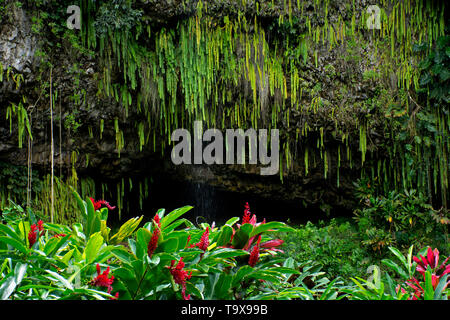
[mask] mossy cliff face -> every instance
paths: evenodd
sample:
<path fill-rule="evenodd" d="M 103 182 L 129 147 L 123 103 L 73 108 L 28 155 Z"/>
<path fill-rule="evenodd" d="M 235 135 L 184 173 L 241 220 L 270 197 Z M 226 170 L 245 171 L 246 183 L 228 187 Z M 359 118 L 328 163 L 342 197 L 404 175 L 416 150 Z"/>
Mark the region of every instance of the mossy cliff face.
<path fill-rule="evenodd" d="M 83 176 L 118 180 L 117 195 L 151 175 L 168 174 L 171 178 L 205 183 L 232 191 L 247 192 L 280 199 L 302 200 L 306 203 L 352 208 L 352 182 L 362 176 L 379 179 L 382 188 L 422 188 L 440 203 L 446 203 L 448 162 L 448 116 L 434 112 L 437 132 L 444 139 L 428 145 L 415 143 L 417 134 L 411 130 L 418 107 L 419 69 L 415 66 L 427 53 L 414 53 L 414 43 L 424 43 L 429 51 L 438 37 L 444 34 L 445 1 L 380 1 L 380 29 L 368 29 L 368 20 L 376 23 L 368 9 L 369 1 L 244 1 L 137 1 L 115 0 L 100 4 L 90 0 L 78 1 L 82 12 L 82 31 L 66 28 L 66 8 L 74 1 L 23 2 L 21 6 L 12 1 L 4 0 L 0 2 L 5 9 L 0 31 L 0 61 L 1 65 L 0 102 L 2 106 L 0 150 L 2 160 L 49 171 L 51 156 L 50 99 L 52 95 L 54 154 L 55 173 L 63 172 L 76 186 Z M 261 177 L 257 167 L 252 165 L 176 166 L 170 162 L 170 134 L 177 128 L 191 128 L 195 120 L 202 120 L 205 128 L 276 128 L 280 130 L 280 168 L 278 176 Z M 412 158 L 422 159 L 423 171 L 414 167 Z M 437 160 L 431 155 L 437 152 L 443 156 Z"/>

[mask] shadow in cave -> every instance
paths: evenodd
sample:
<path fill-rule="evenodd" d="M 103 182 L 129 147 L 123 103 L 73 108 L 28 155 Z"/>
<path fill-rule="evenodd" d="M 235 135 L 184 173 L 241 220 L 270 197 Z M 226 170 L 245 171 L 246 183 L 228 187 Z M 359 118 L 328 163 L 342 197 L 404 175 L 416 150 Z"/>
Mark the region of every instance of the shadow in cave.
<path fill-rule="evenodd" d="M 142 210 L 140 206 L 139 193 L 134 190 L 130 192 L 125 191 L 123 197 L 123 205 L 120 222 L 117 214 L 109 214 L 109 221 L 113 227 L 118 226 L 130 218 L 144 214 L 144 221 L 149 221 L 160 208 L 164 208 L 167 213 L 182 206 L 190 205 L 194 208 L 183 216 L 197 225 L 203 222 L 211 223 L 215 221 L 217 225 L 221 225 L 232 217 L 243 217 L 245 202 L 249 203 L 251 213 L 257 215 L 257 221 L 261 222 L 264 218 L 268 221 L 280 221 L 295 225 L 304 224 L 309 221 L 314 222 L 321 220 L 327 220 L 333 217 L 342 216 L 349 216 L 349 212 L 333 208 L 328 216 L 318 207 L 311 206 L 305 207 L 301 200 L 291 201 L 275 200 L 251 194 L 226 191 L 203 183 L 181 182 L 165 178 L 153 179 L 149 184 L 148 198 L 142 200 Z M 111 198 L 106 199 L 114 204 L 117 194 L 110 193 Z"/>

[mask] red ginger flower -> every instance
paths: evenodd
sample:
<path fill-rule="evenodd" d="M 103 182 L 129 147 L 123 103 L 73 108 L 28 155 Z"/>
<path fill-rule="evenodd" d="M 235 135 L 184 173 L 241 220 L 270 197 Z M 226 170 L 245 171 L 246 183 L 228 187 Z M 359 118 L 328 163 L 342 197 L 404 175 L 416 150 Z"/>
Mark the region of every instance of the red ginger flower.
<path fill-rule="evenodd" d="M 192 276 L 192 271 L 189 275 L 186 270 L 183 270 L 185 264 L 182 260 L 184 259 L 180 257 L 180 259 L 176 266 L 174 266 L 175 262 L 175 260 L 171 260 L 171 266 L 166 268 L 170 269 L 169 270 L 173 278 L 175 283 L 179 284 L 182 288 L 181 294 L 182 293 L 183 300 L 189 300 L 190 298 L 190 294 L 186 296 L 186 281 L 190 279 Z"/>
<path fill-rule="evenodd" d="M 256 244 L 253 248 L 249 258 L 248 264 L 252 267 L 254 267 L 259 259 L 259 251 L 261 236 L 259 236 Z"/>
<path fill-rule="evenodd" d="M 247 201 L 245 205 L 244 214 L 242 220 L 242 224 L 249 223 L 251 214 L 248 202 Z"/>
<path fill-rule="evenodd" d="M 102 273 L 101 274 L 101 269 L 99 264 L 97 264 L 96 267 L 97 273 L 97 277 L 92 280 L 92 285 L 101 287 L 105 287 L 108 289 L 108 293 L 111 293 L 112 288 L 112 284 L 114 281 L 114 276 L 111 275 L 111 278 L 108 278 L 110 270 L 110 269 L 109 265 L 106 270 Z"/>
<path fill-rule="evenodd" d="M 206 251 L 209 245 L 209 228 L 208 226 L 202 235 L 200 241 L 196 244 L 194 245 L 196 246 L 200 249 L 204 251 Z"/>
<path fill-rule="evenodd" d="M 40 219 L 37 224 L 33 224 L 30 226 L 30 230 L 28 234 L 28 238 L 30 247 L 32 247 L 36 241 L 37 240 L 38 232 L 36 231 L 39 231 L 39 236 L 42 236 L 44 232 L 43 223 L 42 219 L 41 221 Z"/>
<path fill-rule="evenodd" d="M 105 205 L 109 210 L 113 210 L 117 207 L 114 206 L 111 206 L 108 201 L 102 200 L 95 201 L 91 196 L 90 199 L 93 205 L 95 210 L 100 210 L 102 206 L 103 205 Z"/>
<path fill-rule="evenodd" d="M 41 221 L 40 219 L 37 224 L 38 229 L 40 233 L 40 236 L 42 236 L 44 232 L 43 223 L 42 219 Z"/>
<path fill-rule="evenodd" d="M 158 244 L 158 241 L 161 231 L 160 232 L 161 224 L 160 219 L 158 215 L 156 214 L 153 220 L 154 220 L 154 228 L 152 236 L 148 244 L 148 255 L 151 259 L 151 257 L 153 253 L 156 249 Z"/>
<path fill-rule="evenodd" d="M 37 237 L 37 233 L 38 227 L 35 225 L 33 224 L 30 226 L 30 230 L 28 234 L 28 238 L 30 249 L 33 246 L 36 241 Z"/>

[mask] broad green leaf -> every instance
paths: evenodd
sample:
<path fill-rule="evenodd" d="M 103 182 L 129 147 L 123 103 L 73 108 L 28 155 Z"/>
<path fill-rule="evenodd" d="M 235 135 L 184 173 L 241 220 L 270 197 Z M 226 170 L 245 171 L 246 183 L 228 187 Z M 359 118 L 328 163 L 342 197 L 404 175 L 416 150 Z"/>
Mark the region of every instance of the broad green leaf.
<path fill-rule="evenodd" d="M 389 250 L 402 262 L 404 267 L 407 269 L 408 269 L 408 264 L 406 259 L 402 253 L 397 249 L 394 247 L 389 247 Z"/>
<path fill-rule="evenodd" d="M 235 223 L 239 221 L 241 219 L 238 217 L 235 217 L 231 218 L 227 221 L 226 221 L 225 225 L 232 227 Z"/>
<path fill-rule="evenodd" d="M 116 247 L 112 249 L 111 252 L 115 257 L 124 263 L 132 263 L 130 262 L 136 259 L 136 257 L 135 256 L 123 247 Z"/>
<path fill-rule="evenodd" d="M 28 264 L 18 262 L 15 267 L 14 272 L 14 274 L 16 285 L 19 285 L 24 277 L 28 267 Z"/>
<path fill-rule="evenodd" d="M 167 233 L 172 231 L 181 225 L 184 224 L 186 228 L 190 228 L 194 226 L 194 224 L 188 220 L 184 218 L 182 218 L 175 221 L 168 226 L 164 229 L 164 234 L 168 234 Z"/>
<path fill-rule="evenodd" d="M 279 277 L 275 274 L 273 274 L 263 270 L 259 270 L 248 275 L 247 278 L 250 278 L 258 280 L 263 280 L 271 282 L 275 284 L 281 283 Z"/>
<path fill-rule="evenodd" d="M 225 225 L 222 228 L 217 240 L 217 246 L 224 246 L 230 242 L 233 232 L 233 230 L 231 226 Z"/>
<path fill-rule="evenodd" d="M 89 198 L 87 198 L 86 204 L 87 212 L 86 231 L 85 229 L 86 237 L 88 238 L 93 234 L 100 231 L 101 229 L 101 224 L 100 213 L 97 212 L 94 208 L 92 201 L 91 202 Z"/>
<path fill-rule="evenodd" d="M 14 291 L 16 287 L 16 284 L 15 279 L 12 275 L 8 277 L 1 283 L 0 288 L 0 300 L 7 300 Z"/>
<path fill-rule="evenodd" d="M 57 273 L 49 270 L 45 270 L 46 272 L 50 274 L 50 276 L 48 276 L 49 279 L 54 281 L 59 282 L 65 287 L 68 289 L 73 290 L 73 287 L 71 283 L 66 279 Z"/>
<path fill-rule="evenodd" d="M 46 242 L 44 247 L 43 250 L 48 257 L 50 253 L 50 251 L 51 253 L 59 242 L 60 239 L 56 238 L 57 237 L 52 237 Z"/>
<path fill-rule="evenodd" d="M 205 298 L 201 290 L 189 281 L 187 282 L 186 283 L 186 291 L 190 294 L 197 297 L 198 298 L 202 300 L 205 300 Z M 164 287 L 166 287 L 165 285 Z M 158 293 L 158 290 L 157 291 Z"/>
<path fill-rule="evenodd" d="M 75 249 L 72 249 L 66 253 L 60 260 L 62 262 L 66 265 L 68 265 L 69 260 L 71 259 Z"/>
<path fill-rule="evenodd" d="M 192 206 L 185 206 L 174 210 L 161 219 L 161 229 L 163 230 L 167 227 L 173 222 L 181 216 L 193 208 Z"/>
<path fill-rule="evenodd" d="M 256 270 L 248 265 L 244 265 L 237 271 L 233 278 L 232 282 L 232 286 L 234 287 L 239 284 L 242 279 L 243 279 L 249 274 L 255 271 Z"/>
<path fill-rule="evenodd" d="M 242 225 L 241 225 L 239 229 L 236 231 L 232 241 L 232 246 L 235 248 L 241 249 L 245 246 L 249 239 L 253 229 L 253 225 L 247 223 Z"/>
<path fill-rule="evenodd" d="M 174 252 L 177 250 L 178 246 L 178 239 L 176 238 L 169 238 L 165 240 L 158 244 L 157 251 L 158 252 L 165 252 L 169 253 Z"/>
<path fill-rule="evenodd" d="M 446 274 L 440 278 L 439 281 L 438 285 L 437 285 L 435 290 L 433 299 L 436 300 L 440 300 L 441 298 L 441 296 L 447 283 L 447 279 L 449 275 L 450 274 Z"/>
<path fill-rule="evenodd" d="M 121 242 L 132 234 L 138 226 L 142 220 L 144 216 L 140 216 L 142 217 L 135 217 L 130 219 L 121 226 L 116 234 L 111 237 L 109 242 L 112 244 L 117 244 Z"/>
<path fill-rule="evenodd" d="M 276 231 L 292 231 L 296 230 L 292 228 L 288 226 L 284 223 L 276 221 L 272 221 L 262 224 L 261 224 L 257 227 L 253 229 L 252 234 L 251 232 L 250 237 L 253 237 L 261 233 L 266 232 L 271 230 Z"/>
<path fill-rule="evenodd" d="M 84 254 L 86 261 L 87 265 L 93 262 L 96 258 L 99 250 L 103 244 L 104 240 L 100 233 L 101 232 L 97 232 L 92 235 L 88 241 L 88 242 L 85 249 Z"/>
<path fill-rule="evenodd" d="M 6 243 L 10 245 L 21 252 L 25 254 L 29 253 L 28 252 L 28 249 L 20 242 L 17 240 L 13 238 L 4 236 L 0 236 L 0 242 L 2 242 Z"/>
<path fill-rule="evenodd" d="M 148 229 L 144 228 L 140 228 L 136 233 L 136 256 L 141 259 L 147 254 L 148 249 L 148 245 L 152 235 Z"/>
<path fill-rule="evenodd" d="M 3 233 L 6 235 L 8 235 L 12 238 L 19 241 L 23 241 L 23 238 L 19 237 L 21 236 L 13 230 L 7 225 L 1 224 L 0 222 L 0 236 L 2 232 Z"/>
<path fill-rule="evenodd" d="M 424 296 L 424 300 L 432 300 L 434 297 L 434 291 L 432 283 L 432 279 L 431 270 L 428 268 L 425 273 L 425 281 Z"/>
<path fill-rule="evenodd" d="M 238 249 L 226 248 L 222 248 L 209 252 L 205 255 L 205 259 L 208 258 L 229 258 L 246 255 L 250 254 L 247 251 Z"/>
<path fill-rule="evenodd" d="M 383 259 L 382 262 L 384 264 L 392 269 L 403 278 L 406 279 L 408 279 L 408 274 L 397 264 L 391 260 L 389 259 Z"/>
<path fill-rule="evenodd" d="M 87 209 L 86 204 L 79 195 L 77 191 L 71 186 L 69 186 L 75 198 L 80 212 L 82 217 L 85 219 L 87 219 L 88 213 Z"/>

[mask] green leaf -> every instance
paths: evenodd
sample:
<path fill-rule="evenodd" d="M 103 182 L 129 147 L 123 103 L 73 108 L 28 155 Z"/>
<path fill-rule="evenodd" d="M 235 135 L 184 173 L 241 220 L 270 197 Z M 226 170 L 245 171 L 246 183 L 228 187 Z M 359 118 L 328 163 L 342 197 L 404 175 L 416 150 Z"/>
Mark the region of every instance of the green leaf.
<path fill-rule="evenodd" d="M 16 239 L 4 236 L 0 236 L 0 242 L 2 242 L 6 243 L 10 245 L 21 252 L 25 254 L 29 253 L 28 252 L 28 249 L 20 242 L 17 240 Z"/>
<path fill-rule="evenodd" d="M 174 210 L 171 212 L 166 216 L 161 219 L 161 229 L 163 230 L 167 227 L 173 222 L 188 211 L 192 209 L 194 207 L 190 206 L 185 206 Z"/>
<path fill-rule="evenodd" d="M 28 264 L 18 262 L 15 267 L 14 272 L 14 274 L 16 285 L 19 285 L 21 282 L 26 273 L 28 266 Z"/>
<path fill-rule="evenodd" d="M 425 277 L 424 300 L 432 300 L 434 297 L 434 291 L 432 283 L 432 279 L 431 270 L 428 268 L 425 273 Z"/>
<path fill-rule="evenodd" d="M 10 236 L 10 237 L 15 239 L 19 241 L 21 241 L 23 240 L 18 233 L 17 233 L 13 230 L 7 225 L 1 224 L 0 222 L 0 234 L 3 233 Z"/>
<path fill-rule="evenodd" d="M 171 238 L 167 239 L 158 244 L 157 251 L 158 252 L 165 252 L 169 253 L 174 252 L 177 250 L 178 246 L 178 239 L 176 238 Z"/>
<path fill-rule="evenodd" d="M 86 204 L 79 195 L 76 191 L 72 186 L 69 186 L 75 198 L 80 211 L 81 215 L 84 219 L 87 219 L 88 213 L 87 209 Z M 90 199 L 89 202 L 91 202 Z"/>
<path fill-rule="evenodd" d="M 239 248 L 239 249 L 244 247 L 249 239 L 253 229 L 253 225 L 252 225 L 248 223 L 241 225 L 239 229 L 236 232 L 233 238 L 232 242 L 232 246 L 235 248 Z"/>
<path fill-rule="evenodd" d="M 229 258 L 246 255 L 250 254 L 247 251 L 238 249 L 228 248 L 221 248 L 210 252 L 204 257 L 213 258 Z"/>
<path fill-rule="evenodd" d="M 389 259 L 383 259 L 382 262 L 384 264 L 392 269 L 398 274 L 405 279 L 408 279 L 408 274 L 397 264 L 391 260 Z"/>
<path fill-rule="evenodd" d="M 87 219 L 85 231 L 86 235 L 88 238 L 93 234 L 97 232 L 101 231 L 101 224 L 100 213 L 97 213 L 97 212 L 94 208 L 92 201 L 88 200 L 86 203 L 87 207 Z"/>
<path fill-rule="evenodd" d="M 148 229 L 144 228 L 140 228 L 136 233 L 136 256 L 140 258 L 141 259 L 147 254 L 148 248 L 148 244 L 152 236 L 152 235 Z"/>
<path fill-rule="evenodd" d="M 433 298 L 435 300 L 441 300 L 442 298 L 441 296 L 447 283 L 447 279 L 449 275 L 450 274 L 446 274 L 440 278 L 439 281 L 439 282 L 435 290 Z"/>
<path fill-rule="evenodd" d="M 113 244 L 117 244 L 121 242 L 126 238 L 130 236 L 138 226 L 142 220 L 144 216 L 140 216 L 142 217 L 135 217 L 130 219 L 126 222 L 120 227 L 119 231 L 110 238 L 109 243 Z"/>
<path fill-rule="evenodd" d="M 253 229 L 252 234 L 251 232 L 250 237 L 253 237 L 261 233 L 269 231 L 292 231 L 296 230 L 292 228 L 288 226 L 284 223 L 276 221 L 272 221 L 262 224 L 261 224 L 257 227 Z"/>
<path fill-rule="evenodd" d="M 65 287 L 68 289 L 73 290 L 73 287 L 71 283 L 66 279 L 57 273 L 49 270 L 45 270 L 46 272 L 50 274 L 50 276 L 48 276 L 49 279 L 54 281 L 59 282 Z"/>
<path fill-rule="evenodd" d="M 231 218 L 224 224 L 231 227 L 238 221 L 239 221 L 240 218 L 238 217 L 235 217 Z"/>
<path fill-rule="evenodd" d="M 103 244 L 104 240 L 100 233 L 101 232 L 97 232 L 92 235 L 88 241 L 88 242 L 84 251 L 85 259 L 86 257 L 86 263 L 89 264 L 95 261 L 96 258 L 99 250 Z"/>
<path fill-rule="evenodd" d="M 13 276 L 9 276 L 1 283 L 0 288 L 0 300 L 7 300 L 14 291 L 16 287 L 16 284 L 15 279 Z"/>
<path fill-rule="evenodd" d="M 54 237 L 52 238 L 51 238 L 46 242 L 44 247 L 43 250 L 48 257 L 50 254 L 54 249 L 59 242 L 60 239 Z"/>
<path fill-rule="evenodd" d="M 233 233 L 233 229 L 231 226 L 225 225 L 222 228 L 217 240 L 217 246 L 224 246 L 230 242 Z"/>
<path fill-rule="evenodd" d="M 248 275 L 247 278 L 250 278 L 258 280 L 263 280 L 271 282 L 275 284 L 281 283 L 280 282 L 280 280 L 277 274 L 275 273 L 271 273 L 267 271 L 263 270 L 259 270 L 255 272 Z"/>
<path fill-rule="evenodd" d="M 389 247 L 389 250 L 402 262 L 404 267 L 407 269 L 408 269 L 408 264 L 406 259 L 402 253 L 397 249 L 394 247 Z"/>
<path fill-rule="evenodd" d="M 242 280 L 248 275 L 256 270 L 248 265 L 244 265 L 238 270 L 234 276 L 232 281 L 232 285 L 233 287 L 237 286 L 240 282 Z"/>
<path fill-rule="evenodd" d="M 137 258 L 127 250 L 126 251 L 125 247 L 119 246 L 121 247 L 116 247 L 111 250 L 111 253 L 118 259 L 124 263 L 130 263 Z"/>

